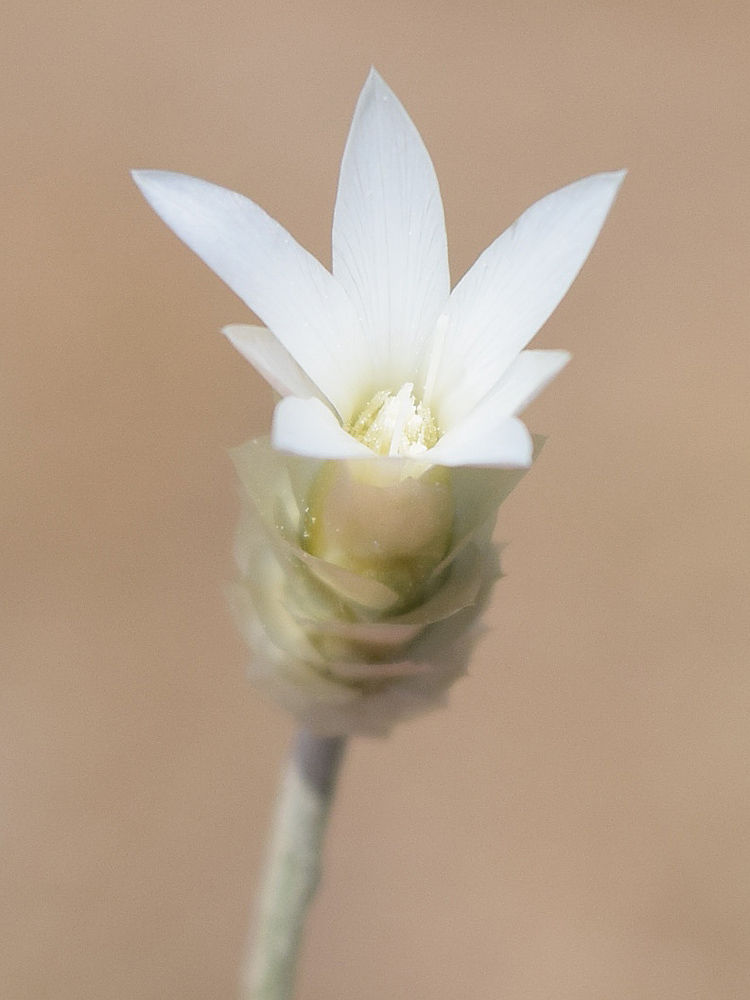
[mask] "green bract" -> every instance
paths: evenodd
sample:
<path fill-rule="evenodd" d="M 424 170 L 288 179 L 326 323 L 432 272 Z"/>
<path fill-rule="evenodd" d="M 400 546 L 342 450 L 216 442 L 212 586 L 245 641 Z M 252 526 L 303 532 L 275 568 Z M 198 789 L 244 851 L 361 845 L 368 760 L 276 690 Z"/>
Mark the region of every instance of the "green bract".
<path fill-rule="evenodd" d="M 392 460 L 390 476 L 379 482 L 362 481 L 362 463 L 320 461 L 276 452 L 267 439 L 247 443 L 231 453 L 243 490 L 243 512 L 235 549 L 242 582 L 232 590 L 237 621 L 251 648 L 250 676 L 268 695 L 316 732 L 384 734 L 400 719 L 437 705 L 452 682 L 465 671 L 478 621 L 492 585 L 500 574 L 498 555 L 489 542 L 497 509 L 527 470 L 425 468 L 420 476 L 402 460 Z M 309 527 L 312 516 L 331 517 L 345 524 L 337 544 L 321 544 Z M 537 455 L 542 439 L 535 439 Z"/>

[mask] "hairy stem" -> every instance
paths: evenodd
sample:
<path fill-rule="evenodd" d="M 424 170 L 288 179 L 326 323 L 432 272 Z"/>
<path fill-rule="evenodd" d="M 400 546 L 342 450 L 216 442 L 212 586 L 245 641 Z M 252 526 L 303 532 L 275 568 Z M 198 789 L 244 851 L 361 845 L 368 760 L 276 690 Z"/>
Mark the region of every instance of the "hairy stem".
<path fill-rule="evenodd" d="M 307 909 L 315 893 L 320 874 L 322 846 L 337 775 L 345 746 L 344 737 L 318 737 L 301 728 L 296 734 L 281 785 L 257 913 L 254 945 L 247 953 L 239 1000 L 292 1000 L 295 969 Z"/>

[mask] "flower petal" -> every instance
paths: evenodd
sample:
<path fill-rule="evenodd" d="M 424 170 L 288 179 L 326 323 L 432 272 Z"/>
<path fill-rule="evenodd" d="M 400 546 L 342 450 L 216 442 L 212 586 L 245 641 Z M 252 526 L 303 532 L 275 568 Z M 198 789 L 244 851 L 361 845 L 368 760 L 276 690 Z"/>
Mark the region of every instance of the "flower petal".
<path fill-rule="evenodd" d="M 243 196 L 201 180 L 168 171 L 134 171 L 134 180 L 155 211 L 192 250 L 263 320 L 322 393 L 336 406 L 344 419 L 349 419 L 355 399 L 361 394 L 357 377 L 367 366 L 366 346 L 355 311 L 345 292 L 325 268 L 259 207 Z"/>
<path fill-rule="evenodd" d="M 292 395 L 304 397 L 321 396 L 320 392 L 277 338 L 265 327 L 237 324 L 225 326 L 222 331 L 233 345 L 253 366 L 264 379 L 282 396 Z"/>
<path fill-rule="evenodd" d="M 512 362 L 494 388 L 475 409 L 444 434 L 429 454 L 430 459 L 438 464 L 495 466 L 509 468 L 530 466 L 533 448 L 526 428 L 520 421 L 512 420 L 542 390 L 570 359 L 570 353 L 562 350 L 527 350 L 521 352 Z M 451 453 L 456 450 L 455 461 L 447 461 L 441 454 L 446 447 Z M 464 449 L 465 459 L 461 461 L 458 452 L 459 447 Z M 469 455 L 484 455 L 483 460 L 469 459 Z"/>
<path fill-rule="evenodd" d="M 531 436 L 523 423 L 515 417 L 500 416 L 479 407 L 456 427 L 446 433 L 425 456 L 435 464 L 447 466 L 489 466 L 507 468 L 524 468 L 531 465 L 533 450 L 533 444 Z"/>
<path fill-rule="evenodd" d="M 507 416 L 516 415 L 529 405 L 533 400 L 566 365 L 572 356 L 566 350 L 524 350 L 514 359 L 491 391 L 479 405 L 483 408 L 490 408 L 499 414 Z"/>
<path fill-rule="evenodd" d="M 450 291 L 446 237 L 442 203 L 436 175 L 423 141 L 398 99 L 373 68 L 360 95 L 342 161 L 333 225 L 333 272 L 353 301 L 372 349 L 374 389 L 399 386 L 413 376 L 422 343 L 433 330 L 440 310 L 444 307 Z"/>
<path fill-rule="evenodd" d="M 531 340 L 564 296 L 591 251 L 624 176 L 624 171 L 597 174 L 576 182 L 545 197 L 531 207 L 484 252 L 452 292 L 447 308 L 449 327 L 441 359 L 436 393 L 441 400 L 441 418 L 449 427 L 468 412 L 493 387 L 518 352 Z"/>
<path fill-rule="evenodd" d="M 271 438 L 274 448 L 316 458 L 328 459 L 373 458 L 373 452 L 345 431 L 329 408 L 317 398 L 305 399 L 289 396 L 279 402 L 274 413 Z"/>

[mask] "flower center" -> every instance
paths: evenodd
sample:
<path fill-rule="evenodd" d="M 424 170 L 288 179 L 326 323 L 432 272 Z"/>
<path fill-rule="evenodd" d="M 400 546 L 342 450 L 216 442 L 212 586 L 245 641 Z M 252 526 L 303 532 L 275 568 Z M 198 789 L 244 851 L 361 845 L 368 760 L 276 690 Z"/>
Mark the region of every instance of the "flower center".
<path fill-rule="evenodd" d="M 413 383 L 405 383 L 397 393 L 381 390 L 375 394 L 348 428 L 350 434 L 377 454 L 393 456 L 417 456 L 437 444 L 440 434 L 430 409 L 422 402 L 417 402 L 413 393 Z"/>

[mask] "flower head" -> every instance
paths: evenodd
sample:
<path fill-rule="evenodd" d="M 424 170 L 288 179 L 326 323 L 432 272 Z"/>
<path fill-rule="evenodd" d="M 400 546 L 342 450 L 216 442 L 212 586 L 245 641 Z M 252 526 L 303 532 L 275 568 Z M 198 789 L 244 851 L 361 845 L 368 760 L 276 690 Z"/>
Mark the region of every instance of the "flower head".
<path fill-rule="evenodd" d="M 601 173 L 576 182 L 538 201 L 490 246 L 451 292 L 443 208 L 436 176 L 425 146 L 403 106 L 373 69 L 359 98 L 343 158 L 333 221 L 331 274 L 259 207 L 239 194 L 184 175 L 158 171 L 136 171 L 134 180 L 157 213 L 238 295 L 269 327 L 229 326 L 225 331 L 232 342 L 283 397 L 276 407 L 271 435 L 275 448 L 327 459 L 417 458 L 432 465 L 522 467 L 531 464 L 532 440 L 517 415 L 568 361 L 567 351 L 524 349 L 565 294 L 591 250 L 621 182 L 624 172 Z"/>
<path fill-rule="evenodd" d="M 184 175 L 140 170 L 134 180 L 158 214 L 268 326 L 227 326 L 227 337 L 279 393 L 270 441 L 252 441 L 232 453 L 243 488 L 243 514 L 235 550 L 241 577 L 234 601 L 240 626 L 253 650 L 251 675 L 280 703 L 317 732 L 386 732 L 395 720 L 435 704 L 466 667 L 479 615 L 500 570 L 490 539 L 497 507 L 517 483 L 539 449 L 517 415 L 569 360 L 566 351 L 525 349 L 573 282 L 597 237 L 624 173 L 601 173 L 573 183 L 534 204 L 484 252 L 451 293 L 442 203 L 434 169 L 421 138 L 396 97 L 373 69 L 361 93 L 342 161 L 333 225 L 332 274 L 256 205 L 241 195 Z"/>

